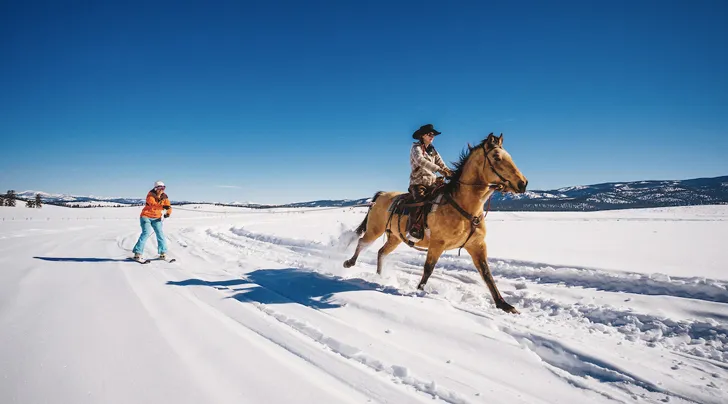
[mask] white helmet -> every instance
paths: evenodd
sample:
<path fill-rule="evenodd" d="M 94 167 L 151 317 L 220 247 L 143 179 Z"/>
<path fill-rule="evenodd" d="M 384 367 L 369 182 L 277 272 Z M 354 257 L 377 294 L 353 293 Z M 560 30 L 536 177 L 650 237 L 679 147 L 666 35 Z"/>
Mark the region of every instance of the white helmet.
<path fill-rule="evenodd" d="M 160 181 L 156 181 L 154 184 L 154 188 L 161 187 L 165 187 L 165 186 L 164 182 Z"/>

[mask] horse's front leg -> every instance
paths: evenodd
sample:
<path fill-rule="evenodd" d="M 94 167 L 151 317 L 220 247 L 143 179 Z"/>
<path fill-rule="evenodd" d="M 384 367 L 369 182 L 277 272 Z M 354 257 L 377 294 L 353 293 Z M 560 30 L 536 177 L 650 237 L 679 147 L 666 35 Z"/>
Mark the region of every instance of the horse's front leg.
<path fill-rule="evenodd" d="M 436 243 L 431 242 L 429 246 L 423 272 L 422 278 L 417 288 L 424 291 L 424 287 L 432 273 L 436 264 L 444 250 L 441 245 L 432 245 Z"/>
<path fill-rule="evenodd" d="M 484 240 L 483 242 L 471 244 L 465 247 L 472 259 L 482 278 L 486 284 L 490 291 L 497 308 L 510 313 L 519 314 L 519 313 L 513 306 L 506 302 L 500 293 L 495 283 L 487 262 L 487 250 Z"/>

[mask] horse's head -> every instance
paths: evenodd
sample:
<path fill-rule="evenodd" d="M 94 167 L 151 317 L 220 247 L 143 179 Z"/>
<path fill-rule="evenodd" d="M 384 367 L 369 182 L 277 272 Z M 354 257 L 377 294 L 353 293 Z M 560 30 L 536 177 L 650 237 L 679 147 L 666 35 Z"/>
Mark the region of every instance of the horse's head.
<path fill-rule="evenodd" d="M 503 147 L 503 134 L 497 137 L 490 133 L 483 143 L 484 156 L 485 160 L 483 166 L 484 170 L 483 174 L 487 182 L 495 184 L 501 192 L 525 193 L 528 182 L 526 178 L 517 167 L 511 156 Z"/>

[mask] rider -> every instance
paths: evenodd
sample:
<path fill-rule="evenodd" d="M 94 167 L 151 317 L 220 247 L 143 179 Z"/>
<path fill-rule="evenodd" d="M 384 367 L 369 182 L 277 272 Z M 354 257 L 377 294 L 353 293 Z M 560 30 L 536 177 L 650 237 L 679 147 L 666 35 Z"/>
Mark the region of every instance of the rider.
<path fill-rule="evenodd" d="M 436 173 L 440 173 L 446 177 L 452 176 L 452 172 L 444 162 L 432 144 L 435 136 L 442 133 L 435 130 L 432 124 L 427 124 L 422 126 L 413 133 L 412 137 L 417 140 L 411 147 L 410 156 L 410 161 L 411 169 L 409 191 L 414 198 L 416 202 L 422 201 L 425 197 L 434 187 L 437 179 Z M 422 221 L 417 220 L 421 208 L 411 209 L 409 221 L 410 227 L 408 239 L 414 242 L 421 240 L 424 236 L 423 225 Z"/>
<path fill-rule="evenodd" d="M 133 249 L 134 255 L 134 259 L 140 260 L 147 239 L 153 230 L 157 238 L 158 250 L 160 259 L 166 259 L 166 253 L 167 249 L 166 242 L 162 229 L 162 211 L 165 210 L 164 217 L 169 218 L 172 211 L 171 204 L 165 192 L 166 185 L 161 181 L 154 182 L 154 188 L 147 193 L 145 206 L 142 211 L 140 217 L 140 223 L 142 232 L 136 244 Z"/>

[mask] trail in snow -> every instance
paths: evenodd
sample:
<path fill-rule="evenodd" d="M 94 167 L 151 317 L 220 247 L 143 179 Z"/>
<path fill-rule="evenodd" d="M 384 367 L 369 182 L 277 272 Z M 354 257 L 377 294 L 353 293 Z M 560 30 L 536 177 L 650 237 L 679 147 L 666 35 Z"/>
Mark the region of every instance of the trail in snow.
<path fill-rule="evenodd" d="M 622 340 L 649 347 L 659 347 L 724 362 L 728 330 L 725 324 L 711 318 L 696 320 L 677 320 L 604 305 L 562 303 L 555 299 L 529 295 L 529 283 L 546 284 L 556 283 L 557 287 L 580 288 L 586 286 L 601 290 L 636 294 L 684 297 L 720 302 L 725 300 L 725 282 L 705 279 L 694 282 L 662 276 L 612 272 L 573 267 L 559 275 L 553 267 L 539 264 L 516 263 L 512 261 L 495 260 L 493 269 L 498 278 L 506 277 L 516 279 L 516 290 L 508 291 L 505 295 L 517 298 L 515 302 L 529 311 L 551 319 L 551 323 L 565 322 L 588 333 L 598 332 L 607 335 L 613 335 Z M 244 254 L 253 254 L 269 249 L 286 249 L 290 251 L 288 256 L 277 254 L 276 264 L 289 265 L 301 269 L 312 269 L 325 272 L 333 268 L 322 265 L 322 258 L 342 258 L 340 251 L 320 242 L 310 242 L 256 233 L 235 227 L 227 229 L 206 229 L 206 235 L 238 249 Z M 435 295 L 444 295 L 456 308 L 462 304 L 482 307 L 488 299 L 466 287 L 470 285 L 483 288 L 468 258 L 445 257 L 433 278 L 453 284 L 456 288 L 436 288 L 430 292 Z M 331 279 L 357 283 L 391 294 L 406 296 L 418 295 L 412 289 L 421 273 L 416 258 L 407 253 L 395 261 L 399 270 L 412 276 L 405 279 L 399 278 L 395 286 L 373 282 L 373 276 L 366 273 L 357 274 L 360 278 L 342 278 L 334 275 Z M 644 388 L 652 385 L 647 382 L 638 383 L 634 377 L 625 374 L 620 381 L 632 380 L 634 385 Z M 364 264 L 374 266 L 375 258 L 371 255 L 363 259 Z M 590 372 L 576 371 L 578 377 L 593 376 Z M 532 346 L 537 346 L 536 352 L 545 352 L 541 343 Z M 536 336 L 528 340 L 544 342 L 544 338 Z M 650 391 L 654 393 L 664 391 L 653 386 Z M 301 302 L 318 308 L 323 305 Z M 586 363 L 586 368 L 592 369 L 596 365 Z M 679 369 L 679 362 L 670 368 Z M 630 283 L 630 279 L 638 280 L 637 284 Z M 529 278 L 523 277 L 525 273 L 531 274 Z"/>
<path fill-rule="evenodd" d="M 246 211 L 217 217 L 192 213 L 164 224 L 177 263 L 156 262 L 143 266 L 123 262 L 139 234 L 132 221 L 120 220 L 122 210 L 103 209 L 85 226 L 71 226 L 64 220 L 14 224 L 0 229 L 0 264 L 10 269 L 0 274 L 0 362 L 8 364 L 0 381 L 1 402 L 41 402 L 56 398 L 76 402 L 315 402 L 448 403 L 647 402 L 724 403 L 728 397 L 728 328 L 726 279 L 692 275 L 689 267 L 666 274 L 635 271 L 633 266 L 609 268 L 586 265 L 565 265 L 508 256 L 489 258 L 504 297 L 524 313 L 518 317 L 496 310 L 469 257 L 448 253 L 440 261 L 424 292 L 417 290 L 424 254 L 402 247 L 387 259 L 383 276 L 375 275 L 376 245 L 362 255 L 356 267 L 344 270 L 340 264 L 351 254 L 351 230 L 363 215 L 350 210 L 275 214 Z M 657 217 L 638 210 L 624 226 L 647 225 L 664 216 L 676 218 L 699 233 L 705 225 L 693 216 L 659 212 Z M 529 215 L 501 216 L 504 225 L 512 219 L 528 226 Z M 536 229 L 549 217 L 538 216 Z M 555 227 L 563 216 L 552 214 Z M 146 250 L 153 255 L 153 239 Z M 589 219 L 599 225 L 598 214 Z"/>
<path fill-rule="evenodd" d="M 723 303 L 728 302 L 728 290 L 724 281 L 692 278 L 672 278 L 668 276 L 610 272 L 580 268 L 556 268 L 545 265 L 492 259 L 492 268 L 497 278 L 516 279 L 518 290 L 506 293 L 514 298 L 520 307 L 561 317 L 575 317 L 589 320 L 594 330 L 606 333 L 620 333 L 632 341 L 643 341 L 649 346 L 659 345 L 720 361 L 728 361 L 728 316 L 712 313 L 706 318 L 691 320 L 679 320 L 637 312 L 630 308 L 621 309 L 608 305 L 584 304 L 580 303 L 566 304 L 556 299 L 535 296 L 527 291 L 527 281 L 540 284 L 556 284 L 571 287 L 593 288 L 597 290 L 638 294 L 682 297 Z M 282 264 L 290 263 L 301 268 L 321 268 L 321 258 L 332 258 L 332 250 L 321 243 L 287 239 L 268 235 L 255 234 L 233 226 L 228 233 L 260 242 L 271 243 L 279 247 L 285 247 L 308 258 L 295 257 L 277 261 Z M 438 271 L 432 276 L 440 281 L 449 281 L 456 285 L 461 283 L 480 286 L 480 279 L 468 257 L 462 258 L 447 256 L 438 262 Z M 421 273 L 422 258 L 413 254 L 398 260 L 399 269 L 414 276 L 403 286 L 410 286 Z M 242 249 L 252 248 L 236 241 L 224 232 L 208 229 L 207 234 Z M 452 296 L 451 290 L 447 292 L 452 300 L 467 301 L 471 294 Z M 369 256 L 359 260 L 372 266 L 376 265 L 376 257 Z M 334 249 L 333 257 L 342 258 Z M 369 279 L 377 278 L 364 275 Z"/>

